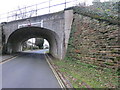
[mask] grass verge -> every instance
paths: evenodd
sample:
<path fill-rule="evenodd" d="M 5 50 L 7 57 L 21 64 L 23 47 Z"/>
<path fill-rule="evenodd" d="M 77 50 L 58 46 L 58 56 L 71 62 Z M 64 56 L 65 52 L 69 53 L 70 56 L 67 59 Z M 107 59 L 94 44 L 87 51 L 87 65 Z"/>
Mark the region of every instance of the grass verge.
<path fill-rule="evenodd" d="M 118 85 L 118 76 L 117 72 L 114 71 L 109 69 L 105 68 L 102 70 L 97 67 L 99 66 L 95 66 L 91 64 L 82 63 L 78 60 L 79 61 L 65 60 L 53 60 L 52 62 L 56 65 L 61 73 L 70 81 L 74 88 L 116 88 Z"/>

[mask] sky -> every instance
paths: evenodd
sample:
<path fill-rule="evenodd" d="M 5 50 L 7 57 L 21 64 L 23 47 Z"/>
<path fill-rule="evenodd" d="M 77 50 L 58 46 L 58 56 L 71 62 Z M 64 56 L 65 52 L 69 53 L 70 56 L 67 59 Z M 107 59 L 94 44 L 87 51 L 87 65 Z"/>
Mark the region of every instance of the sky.
<path fill-rule="evenodd" d="M 19 8 L 17 7 L 21 8 L 22 7 L 31 5 L 35 4 L 46 1 L 50 1 L 48 0 L 1 0 L 0 7 L 0 14 L 7 13 L 5 12 L 11 11 L 17 9 Z M 88 3 L 86 4 L 91 4 L 93 0 L 73 0 L 74 1 L 80 2 L 84 2 L 84 1 Z M 52 4 L 54 2 L 54 3 L 57 2 L 64 2 L 65 0 L 55 0 L 51 0 Z M 102 1 L 109 1 L 107 0 L 99 0 Z M 71 1 L 71 0 L 67 0 L 65 1 Z M 53 2 L 52 2 L 52 1 L 53 1 Z"/>
<path fill-rule="evenodd" d="M 17 9 L 19 8 L 17 7 L 23 8 L 21 7 L 32 5 L 46 0 L 1 0 L 2 3 L 0 3 L 0 14 L 3 13 L 7 13 L 5 12 L 11 11 Z"/>
<path fill-rule="evenodd" d="M 11 21 L 13 17 L 14 19 L 15 17 L 16 16 L 9 18 L 9 21 L 7 18 L 8 16 L 12 16 L 17 14 L 18 15 L 20 13 L 25 11 L 25 9 L 20 10 L 19 9 L 24 7 L 33 5 L 38 4 L 42 2 L 44 2 L 48 1 L 48 3 L 40 4 L 42 5 L 37 6 L 37 8 L 41 8 L 48 7 L 49 5 L 49 0 L 1 0 L 0 7 L 0 22 L 2 22 Z M 86 2 L 88 4 L 92 4 L 92 1 L 94 0 L 50 0 L 50 5 L 54 5 L 58 4 L 63 3 L 66 1 L 68 2 L 69 1 L 74 1 L 71 3 L 67 4 L 67 8 L 68 7 L 72 6 L 81 2 L 82 4 L 82 2 Z M 63 6 L 59 6 L 50 8 L 50 14 L 51 13 L 63 10 L 65 7 L 65 5 L 61 5 Z M 49 8 L 48 8 L 44 10 L 43 9 L 37 13 L 38 15 L 42 15 L 47 14 L 49 13 Z M 36 6 L 28 8 L 27 7 L 26 11 L 35 10 L 36 8 Z M 8 14 L 8 12 L 13 11 L 15 10 L 19 10 L 17 11 Z M 29 15 L 25 15 L 29 17 L 30 17 L 31 14 L 29 12 Z M 32 14 L 33 17 L 35 14 L 36 14 L 34 11 L 34 15 L 33 15 L 33 11 Z"/>
<path fill-rule="evenodd" d="M 7 12 L 14 11 L 12 10 L 17 10 L 24 7 L 37 4 L 42 2 L 49 1 L 49 0 L 1 0 L 0 7 L 0 19 L 6 17 L 7 17 Z M 91 5 L 93 0 L 50 0 L 51 3 L 51 5 L 56 5 L 54 4 L 62 3 L 66 1 L 74 1 L 74 4 L 83 3 L 81 2 L 86 2 L 87 5 Z M 56 12 L 58 10 L 59 11 L 63 10 L 64 6 L 63 8 L 64 4 L 63 6 L 55 7 L 51 9 L 51 11 Z M 46 15 L 46 11 L 47 11 L 49 10 L 44 11 L 46 10 L 42 11 L 40 11 L 44 14 L 45 13 Z M 49 6 L 44 4 L 40 6 L 45 6 L 43 7 L 47 6 Z M 109 1 L 107 0 L 99 0 L 103 2 L 104 1 Z M 71 5 L 70 3 L 68 6 Z M 2 15 L 5 14 L 6 13 L 6 15 Z M 13 15 L 8 15 L 11 16 Z"/>
<path fill-rule="evenodd" d="M 0 7 L 0 14 L 3 13 L 7 13 L 5 12 L 11 11 L 17 9 L 19 8 L 17 7 L 22 7 L 31 5 L 45 1 L 49 1 L 50 0 L 1 0 Z M 77 1 L 82 2 L 85 1 L 89 3 L 93 1 L 93 0 L 77 0 Z M 51 1 L 58 2 L 63 1 L 63 2 L 66 0 L 51 0 Z M 67 0 L 65 1 L 69 1 L 71 0 Z M 74 0 L 75 2 L 76 0 Z"/>

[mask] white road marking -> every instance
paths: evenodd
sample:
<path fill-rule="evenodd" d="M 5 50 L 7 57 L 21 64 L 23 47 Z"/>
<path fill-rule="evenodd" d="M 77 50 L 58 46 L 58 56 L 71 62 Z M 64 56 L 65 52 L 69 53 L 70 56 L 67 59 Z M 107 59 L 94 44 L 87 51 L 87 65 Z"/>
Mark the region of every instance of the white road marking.
<path fill-rule="evenodd" d="M 18 57 L 19 56 L 15 56 L 11 57 L 9 60 L 9 58 L 0 62 L 0 64 L 3 64 L 14 59 Z"/>
<path fill-rule="evenodd" d="M 47 58 L 48 56 L 50 60 L 51 58 L 49 56 L 44 54 L 47 62 L 54 74 L 60 86 L 63 90 L 65 90 L 65 87 L 63 83 L 58 75 L 52 66 Z"/>

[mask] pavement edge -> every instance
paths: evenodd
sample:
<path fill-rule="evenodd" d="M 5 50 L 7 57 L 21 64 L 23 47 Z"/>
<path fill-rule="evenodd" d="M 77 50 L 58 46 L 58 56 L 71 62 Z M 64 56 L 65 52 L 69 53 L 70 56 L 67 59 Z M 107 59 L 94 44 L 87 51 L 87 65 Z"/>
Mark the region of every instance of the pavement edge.
<path fill-rule="evenodd" d="M 8 58 L 1 61 L 0 60 L 0 64 L 2 64 L 11 60 L 16 59 L 14 58 L 18 57 L 18 55 L 13 55 L 15 56 L 12 56 Z"/>

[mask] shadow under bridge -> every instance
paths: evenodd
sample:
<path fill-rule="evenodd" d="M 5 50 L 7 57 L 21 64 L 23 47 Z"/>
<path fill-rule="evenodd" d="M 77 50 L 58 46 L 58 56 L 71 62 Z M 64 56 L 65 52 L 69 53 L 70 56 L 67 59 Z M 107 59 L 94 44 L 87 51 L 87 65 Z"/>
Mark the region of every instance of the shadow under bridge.
<path fill-rule="evenodd" d="M 57 58 L 62 59 L 62 48 L 61 48 L 63 45 L 61 40 L 58 34 L 55 32 L 51 30 L 39 27 L 35 27 L 33 26 L 31 27 L 25 27 L 15 30 L 9 37 L 7 43 L 7 52 L 10 53 L 20 52 L 21 51 L 22 43 L 27 40 L 31 38 L 43 38 L 45 39 L 49 42 L 50 46 L 49 53 L 53 56 Z"/>

